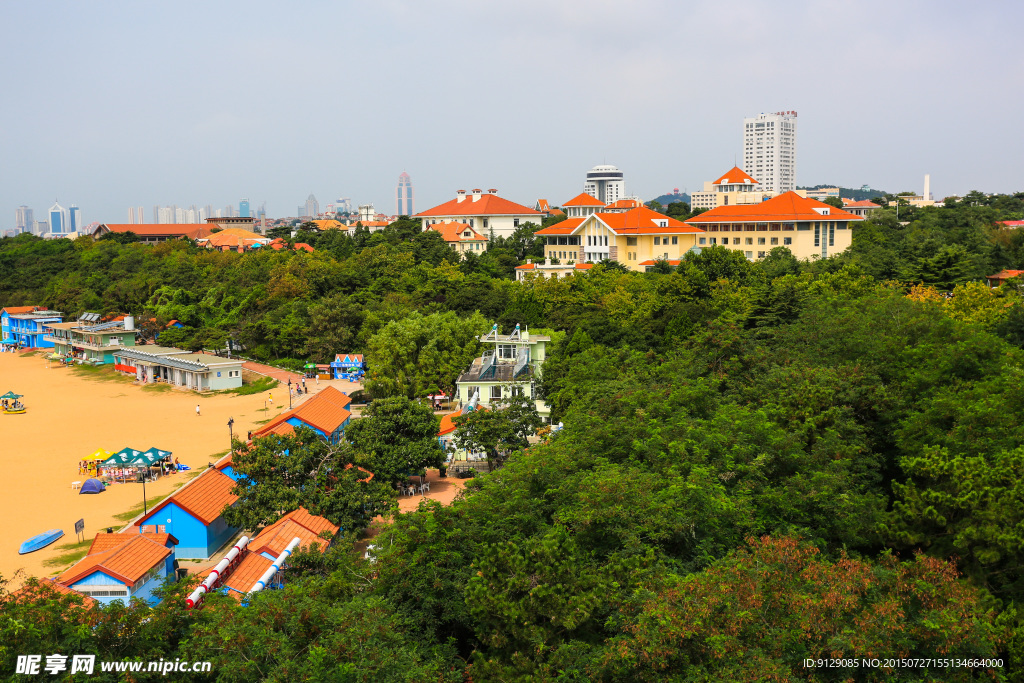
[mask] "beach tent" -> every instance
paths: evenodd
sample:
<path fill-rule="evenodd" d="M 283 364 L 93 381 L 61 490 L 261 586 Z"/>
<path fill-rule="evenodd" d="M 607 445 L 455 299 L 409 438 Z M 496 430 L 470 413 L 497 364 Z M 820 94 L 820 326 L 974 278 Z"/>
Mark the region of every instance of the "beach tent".
<path fill-rule="evenodd" d="M 80 494 L 93 494 L 103 492 L 105 488 L 102 482 L 94 478 L 88 478 L 83 484 L 80 490 Z"/>
<path fill-rule="evenodd" d="M 0 395 L 0 400 L 7 399 L 15 400 L 20 398 L 23 396 L 13 393 L 13 391 L 9 391 L 1 396 Z"/>
<path fill-rule="evenodd" d="M 112 467 L 127 466 L 133 459 L 142 454 L 142 452 L 131 448 L 125 448 L 112 455 L 103 462 L 103 466 L 108 467 Z"/>
<path fill-rule="evenodd" d="M 111 456 L 111 453 L 102 448 L 97 450 L 85 459 L 90 460 L 98 460 L 102 461 L 105 460 Z"/>
<path fill-rule="evenodd" d="M 168 458 L 172 455 L 172 452 L 151 447 L 151 448 L 144 452 L 153 458 L 153 462 Z"/>

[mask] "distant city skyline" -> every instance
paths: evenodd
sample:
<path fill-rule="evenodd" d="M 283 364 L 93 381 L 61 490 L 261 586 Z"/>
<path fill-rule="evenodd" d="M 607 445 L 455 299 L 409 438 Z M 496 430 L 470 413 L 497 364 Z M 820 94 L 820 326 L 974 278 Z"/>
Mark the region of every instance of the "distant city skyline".
<path fill-rule="evenodd" d="M 935 198 L 972 191 L 1011 192 L 1024 189 L 1016 160 L 1024 156 L 1017 120 L 1024 96 L 1018 87 L 1023 67 L 1015 29 L 1024 19 L 1024 3 L 822 3 L 737 1 L 727 13 L 713 6 L 638 0 L 623 13 L 620 6 L 578 1 L 465 4 L 464 0 L 285 6 L 260 0 L 190 5 L 55 2 L 0 4 L 0 20 L 11 27 L 5 47 L 19 59 L 0 72 L 0 91 L 20 102 L 48 102 L 55 87 L 70 106 L 8 107 L 0 111 L 1 149 L 8 162 L 0 167 L 0 230 L 14 228 L 17 208 L 27 205 L 39 220 L 56 197 L 77 202 L 88 220 L 125 221 L 128 207 L 237 205 L 241 197 L 260 197 L 271 216 L 288 216 L 311 193 L 327 202 L 341 196 L 392 211 L 397 170 L 414 177 L 416 208 L 439 204 L 460 188 L 497 187 L 507 198 L 531 206 L 542 196 L 558 204 L 579 193 L 580 173 L 598 164 L 613 163 L 628 174 L 627 193 L 648 199 L 678 187 L 689 193 L 734 165 L 745 166 L 738 121 L 761 112 L 800 111 L 798 183 L 920 191 L 922 176 L 930 172 Z M 226 84 L 247 84 L 259 97 L 167 97 L 151 108 L 137 98 L 148 83 L 165 93 L 221 93 Z M 328 51 L 307 36 L 311 26 L 380 26 L 385 32 L 351 31 L 343 50 Z M 601 63 L 600 87 L 576 88 L 562 108 L 544 92 L 591 76 L 584 65 Z M 487 44 L 487 52 L 439 50 L 437 45 L 474 45 Z M 413 126 L 411 108 L 388 100 L 394 90 L 417 105 Z M 678 27 L 678 32 L 640 40 L 653 27 Z M 116 50 L 82 49 L 82 45 L 118 45 Z M 271 44 L 275 50 L 245 50 L 242 46 Z M 780 46 L 776 58 L 764 51 L 768 44 Z M 968 124 L 971 134 L 950 135 Z"/>

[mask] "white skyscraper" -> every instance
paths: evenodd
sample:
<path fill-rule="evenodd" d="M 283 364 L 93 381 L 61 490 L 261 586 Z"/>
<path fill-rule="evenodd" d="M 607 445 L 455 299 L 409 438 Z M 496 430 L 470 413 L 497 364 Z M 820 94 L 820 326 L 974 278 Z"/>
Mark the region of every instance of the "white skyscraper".
<path fill-rule="evenodd" d="M 744 119 L 744 161 L 743 170 L 760 183 L 763 190 L 779 194 L 796 189 L 796 141 L 797 111 L 785 111 L 771 114 L 761 114 L 756 117 Z"/>
<path fill-rule="evenodd" d="M 49 225 L 51 233 L 65 233 L 69 231 L 69 221 L 67 209 L 56 203 L 49 209 Z"/>
<path fill-rule="evenodd" d="M 623 173 L 617 167 L 610 165 L 600 165 L 594 167 L 587 173 L 584 188 L 584 192 L 607 204 L 626 198 Z"/>
<path fill-rule="evenodd" d="M 19 232 L 31 232 L 33 228 L 34 217 L 32 209 L 25 205 L 21 205 L 16 211 L 16 227 Z"/>

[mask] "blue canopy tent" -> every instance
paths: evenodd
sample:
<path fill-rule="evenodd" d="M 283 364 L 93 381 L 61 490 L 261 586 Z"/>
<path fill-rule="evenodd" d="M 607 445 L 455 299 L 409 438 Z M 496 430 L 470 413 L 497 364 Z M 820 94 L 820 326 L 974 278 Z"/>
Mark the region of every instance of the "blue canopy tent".
<path fill-rule="evenodd" d="M 103 492 L 105 488 L 102 482 L 95 478 L 88 478 L 83 484 L 80 490 L 80 494 L 94 494 Z"/>

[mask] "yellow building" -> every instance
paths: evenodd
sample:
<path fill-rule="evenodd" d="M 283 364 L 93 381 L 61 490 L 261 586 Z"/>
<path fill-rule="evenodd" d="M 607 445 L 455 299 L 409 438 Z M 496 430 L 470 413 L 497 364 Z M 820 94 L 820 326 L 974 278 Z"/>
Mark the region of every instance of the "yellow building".
<path fill-rule="evenodd" d="M 711 209 L 720 206 L 726 206 L 750 204 L 756 204 L 774 196 L 773 192 L 764 189 L 759 182 L 738 167 L 734 167 L 716 180 L 711 182 L 705 182 L 703 191 L 691 193 L 691 209 Z"/>
<path fill-rule="evenodd" d="M 852 244 L 852 226 L 864 218 L 812 199 L 802 197 L 795 192 L 788 192 L 757 204 L 732 206 L 719 206 L 690 219 L 686 222 L 703 230 L 697 239 L 697 246 L 721 245 L 743 252 L 746 257 L 753 260 L 762 258 L 775 247 L 787 247 L 798 259 L 824 258 L 846 250 Z"/>
<path fill-rule="evenodd" d="M 689 249 L 697 244 L 697 237 L 703 230 L 656 212 L 644 206 L 639 206 L 623 212 L 604 212 L 581 206 L 578 215 L 536 232 L 536 236 L 546 237 L 545 254 L 548 263 L 556 259 L 558 264 L 597 262 L 606 259 L 617 261 L 632 270 L 645 270 L 641 263 L 650 259 L 671 260 L 678 259 Z M 570 202 L 582 204 L 587 200 L 578 197 Z M 569 212 L 573 208 L 568 201 L 563 207 Z"/>

